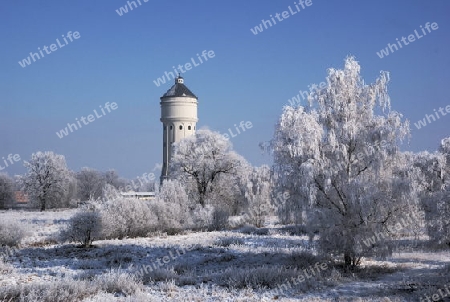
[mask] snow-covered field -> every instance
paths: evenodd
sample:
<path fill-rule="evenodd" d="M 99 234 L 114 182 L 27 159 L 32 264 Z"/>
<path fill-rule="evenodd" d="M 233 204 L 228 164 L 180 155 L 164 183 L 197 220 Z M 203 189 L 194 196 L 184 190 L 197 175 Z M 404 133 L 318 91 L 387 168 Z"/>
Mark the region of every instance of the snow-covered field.
<path fill-rule="evenodd" d="M 17 221 L 27 229 L 28 234 L 18 249 L 2 251 L 0 263 L 0 301 L 20 301 L 18 297 L 28 295 L 24 301 L 342 301 L 419 301 L 425 295 L 439 294 L 438 289 L 445 293 L 445 286 L 450 284 L 450 251 L 432 252 L 425 243 L 418 242 L 415 249 L 403 249 L 386 259 L 364 259 L 361 269 L 354 272 L 346 272 L 331 257 L 320 257 L 315 254 L 314 243 L 310 243 L 307 236 L 291 236 L 285 229 L 273 224 L 255 234 L 251 228 L 218 232 L 192 232 L 171 236 L 156 234 L 146 238 L 94 241 L 95 247 L 86 249 L 70 244 L 57 244 L 57 233 L 76 211 L 67 210 L 51 212 L 0 211 L 0 221 L 9 220 Z"/>

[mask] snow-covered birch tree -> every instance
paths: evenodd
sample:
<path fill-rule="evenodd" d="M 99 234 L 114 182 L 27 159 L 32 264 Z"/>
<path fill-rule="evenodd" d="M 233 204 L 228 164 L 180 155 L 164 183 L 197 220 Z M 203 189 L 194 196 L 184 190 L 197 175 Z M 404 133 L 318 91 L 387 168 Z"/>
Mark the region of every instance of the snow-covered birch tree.
<path fill-rule="evenodd" d="M 376 252 L 373 248 L 361 249 L 360 240 L 379 232 L 389 232 L 387 225 L 395 223 L 399 213 L 404 211 L 411 199 L 411 184 L 407 171 L 396 166 L 399 143 L 410 134 L 408 121 L 403 121 L 401 114 L 391 110 L 387 87 L 390 75 L 383 71 L 373 84 L 366 85 L 360 75 L 360 64 L 352 57 L 347 57 L 344 69 L 328 69 L 327 86 L 316 89 L 308 98 L 309 105 L 294 107 L 286 106 L 277 125 L 271 145 L 274 155 L 274 169 L 276 186 L 282 190 L 289 190 L 292 199 L 297 202 L 297 215 L 301 215 L 302 210 L 315 213 L 314 218 L 310 214 L 308 223 L 318 226 L 320 234 L 319 243 L 322 252 L 330 254 L 343 255 L 346 266 L 354 266 L 358 264 L 361 257 Z"/>
<path fill-rule="evenodd" d="M 50 151 L 42 152 L 33 153 L 30 161 L 25 161 L 24 165 L 28 170 L 22 179 L 22 183 L 25 190 L 31 198 L 32 205 L 39 207 L 40 211 L 44 211 L 49 207 L 60 207 L 62 202 L 63 202 L 71 181 L 71 174 L 67 167 L 64 155 L 58 155 Z"/>
<path fill-rule="evenodd" d="M 419 169 L 417 184 L 416 188 L 419 194 L 427 223 L 427 229 L 430 239 L 439 244 L 450 246 L 450 223 L 449 219 L 450 215 L 450 137 L 442 140 L 439 151 L 434 153 L 422 152 L 414 155 L 414 166 Z"/>

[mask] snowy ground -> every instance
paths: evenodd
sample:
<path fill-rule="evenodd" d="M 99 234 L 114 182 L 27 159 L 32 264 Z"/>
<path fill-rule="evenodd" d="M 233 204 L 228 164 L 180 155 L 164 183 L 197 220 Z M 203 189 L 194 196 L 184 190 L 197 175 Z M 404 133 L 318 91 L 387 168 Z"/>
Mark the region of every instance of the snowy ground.
<path fill-rule="evenodd" d="M 286 301 L 419 301 L 423 294 L 431 295 L 450 283 L 450 251 L 430 252 L 425 245 L 410 251 L 395 252 L 389 259 L 363 259 L 363 270 L 349 273 L 342 270 L 338 264 L 326 258 L 320 258 L 309 253 L 314 251 L 306 236 L 292 236 L 272 224 L 264 236 L 236 231 L 188 233 L 172 236 L 157 234 L 148 238 L 97 241 L 94 248 L 85 249 L 72 245 L 57 244 L 56 235 L 75 211 L 68 210 L 53 212 L 0 212 L 0 221 L 8 218 L 18 221 L 28 229 L 28 235 L 20 248 L 4 255 L 5 261 L 0 263 L 0 294 L 35 286 L 39 288 L 57 287 L 56 292 L 61 301 Z M 62 299 L 62 289 L 71 293 L 82 290 L 75 287 L 94 287 L 94 282 L 103 283 L 101 289 L 77 298 L 75 294 Z"/>

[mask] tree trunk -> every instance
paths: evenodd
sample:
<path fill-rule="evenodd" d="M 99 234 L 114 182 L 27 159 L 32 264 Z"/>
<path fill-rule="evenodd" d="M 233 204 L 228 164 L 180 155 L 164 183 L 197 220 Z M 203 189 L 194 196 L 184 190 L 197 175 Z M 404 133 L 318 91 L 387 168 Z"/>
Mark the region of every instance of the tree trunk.
<path fill-rule="evenodd" d="M 91 237 L 91 233 L 88 229 L 85 239 L 84 246 L 85 248 L 89 248 L 90 247 L 92 242 Z"/>
<path fill-rule="evenodd" d="M 40 199 L 40 210 L 41 212 L 45 211 L 46 206 L 45 199 Z"/>
<path fill-rule="evenodd" d="M 203 208 L 205 205 L 205 199 L 203 194 L 200 194 L 199 197 L 199 203 Z"/>
<path fill-rule="evenodd" d="M 352 258 L 349 252 L 345 252 L 344 255 L 344 260 L 345 266 L 346 268 L 350 268 L 352 265 Z"/>

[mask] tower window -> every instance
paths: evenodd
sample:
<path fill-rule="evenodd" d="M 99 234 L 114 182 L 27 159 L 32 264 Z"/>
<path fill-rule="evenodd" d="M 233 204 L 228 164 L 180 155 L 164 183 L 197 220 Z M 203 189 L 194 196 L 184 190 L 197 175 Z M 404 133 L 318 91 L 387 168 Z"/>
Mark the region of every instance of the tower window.
<path fill-rule="evenodd" d="M 188 130 L 191 130 L 191 126 L 188 126 Z"/>
<path fill-rule="evenodd" d="M 170 130 L 174 129 L 173 128 L 172 124 L 170 127 Z"/>
<path fill-rule="evenodd" d="M 179 129 L 182 130 L 183 128 L 182 124 L 181 126 L 180 124 Z"/>

